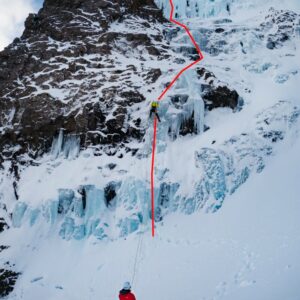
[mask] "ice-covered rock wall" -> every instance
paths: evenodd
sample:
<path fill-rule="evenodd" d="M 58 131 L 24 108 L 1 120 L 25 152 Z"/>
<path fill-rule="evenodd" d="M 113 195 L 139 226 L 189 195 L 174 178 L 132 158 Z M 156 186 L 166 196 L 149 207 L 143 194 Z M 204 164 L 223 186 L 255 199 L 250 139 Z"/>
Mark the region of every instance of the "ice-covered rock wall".
<path fill-rule="evenodd" d="M 173 0 L 176 18 L 189 18 L 200 17 L 201 19 L 215 17 L 224 17 L 232 15 L 246 14 L 252 9 L 260 9 L 263 7 L 268 7 L 275 6 L 279 8 L 292 8 L 300 10 L 300 3 L 295 0 L 287 1 L 290 3 L 283 3 L 283 1 L 275 0 L 268 0 L 264 1 L 256 0 Z M 163 9 L 167 17 L 170 13 L 170 0 L 155 0 L 158 7 Z"/>
<path fill-rule="evenodd" d="M 186 191 L 186 177 L 175 181 L 168 175 L 176 172 L 171 166 L 165 167 L 158 165 L 156 169 L 157 180 L 155 192 L 155 222 L 161 222 L 166 214 L 177 211 L 187 214 L 191 214 L 202 209 L 208 212 L 215 212 L 220 209 L 225 198 L 236 191 L 240 186 L 246 182 L 251 174 L 262 172 L 265 166 L 266 158 L 272 154 L 275 143 L 283 140 L 298 120 L 300 115 L 300 109 L 287 101 L 281 101 L 256 115 L 254 122 L 250 127 L 254 127 L 254 132 L 250 130 L 241 133 L 226 140 L 220 145 L 195 149 L 193 166 L 189 166 L 188 172 L 195 170 L 196 177 L 193 182 L 189 182 L 190 189 Z M 64 240 L 75 239 L 79 240 L 92 236 L 98 239 L 113 239 L 126 236 L 134 231 L 141 230 L 141 226 L 148 224 L 151 216 L 150 205 L 150 193 L 148 181 L 134 176 L 126 176 L 123 180 L 110 182 L 106 186 L 86 185 L 79 186 L 76 190 L 63 188 L 58 190 L 56 199 L 49 199 L 41 205 L 31 205 L 22 199 L 17 203 L 13 212 L 12 223 L 13 227 L 20 227 L 25 224 L 35 226 L 47 223 L 49 227 L 57 228 L 57 232 Z"/>
<path fill-rule="evenodd" d="M 149 216 L 149 206 L 148 208 L 149 191 L 143 182 L 133 178 L 129 178 L 120 183 L 111 182 L 109 186 L 102 188 L 98 188 L 94 185 L 86 185 L 80 186 L 77 190 L 69 189 L 59 189 L 57 192 L 57 198 L 47 200 L 41 205 L 34 207 L 22 201 L 18 202 L 15 207 L 12 218 L 12 225 L 17 228 L 26 224 L 30 226 L 47 223 L 50 227 L 59 224 L 58 234 L 65 240 L 74 239 L 80 240 L 93 235 L 98 239 L 122 237 L 127 235 L 139 229 L 142 224 L 147 223 Z"/>
<path fill-rule="evenodd" d="M 173 0 L 175 12 L 175 18 L 192 17 L 198 17 L 205 18 L 217 16 L 221 14 L 229 14 L 230 10 L 230 6 L 235 0 L 217 0 L 213 1 L 209 0 Z M 155 0 L 158 6 L 159 7 L 164 9 L 166 15 L 169 15 L 170 9 L 170 5 L 169 0 Z"/>

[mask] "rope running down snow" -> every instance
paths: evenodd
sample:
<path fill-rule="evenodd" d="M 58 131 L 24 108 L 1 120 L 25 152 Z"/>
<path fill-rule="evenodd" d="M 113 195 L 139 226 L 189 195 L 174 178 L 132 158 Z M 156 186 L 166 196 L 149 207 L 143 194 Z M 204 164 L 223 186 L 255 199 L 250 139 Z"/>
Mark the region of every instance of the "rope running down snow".
<path fill-rule="evenodd" d="M 137 271 L 137 264 L 139 253 L 141 248 L 142 240 L 144 232 L 141 232 L 139 238 L 137 248 L 134 264 L 133 274 L 131 284 L 133 287 L 135 279 Z"/>

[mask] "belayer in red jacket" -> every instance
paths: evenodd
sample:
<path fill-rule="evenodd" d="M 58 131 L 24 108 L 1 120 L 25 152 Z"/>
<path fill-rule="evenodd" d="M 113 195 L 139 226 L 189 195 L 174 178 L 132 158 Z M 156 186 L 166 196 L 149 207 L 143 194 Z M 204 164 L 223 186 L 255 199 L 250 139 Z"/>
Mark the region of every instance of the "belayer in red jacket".
<path fill-rule="evenodd" d="M 136 300 L 136 299 L 133 293 L 131 293 L 131 286 L 129 282 L 125 282 L 123 288 L 120 292 L 119 297 L 120 300 Z"/>

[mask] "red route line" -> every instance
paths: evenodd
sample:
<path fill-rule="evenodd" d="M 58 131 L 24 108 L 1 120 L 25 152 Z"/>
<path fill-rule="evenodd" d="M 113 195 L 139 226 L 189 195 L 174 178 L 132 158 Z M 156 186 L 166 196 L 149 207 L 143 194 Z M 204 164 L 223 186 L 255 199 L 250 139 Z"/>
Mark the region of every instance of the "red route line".
<path fill-rule="evenodd" d="M 168 91 L 175 83 L 182 74 L 187 70 L 198 63 L 203 60 L 204 57 L 199 46 L 198 45 L 195 40 L 187 26 L 173 19 L 174 9 L 174 7 L 173 0 L 169 0 L 171 6 L 170 21 L 175 24 L 183 28 L 186 32 L 187 33 L 196 49 L 199 56 L 199 59 L 198 59 L 182 69 L 174 78 L 161 94 L 158 98 L 159 101 L 162 100 L 165 95 Z M 155 200 L 154 185 L 154 177 L 155 155 L 156 148 L 157 128 L 157 119 L 155 115 L 154 116 L 154 131 L 152 149 L 151 172 L 151 206 L 152 214 L 151 212 L 152 222 L 152 237 L 154 237 L 155 233 L 155 222 L 154 218 L 155 214 L 155 205 L 154 198 Z"/>

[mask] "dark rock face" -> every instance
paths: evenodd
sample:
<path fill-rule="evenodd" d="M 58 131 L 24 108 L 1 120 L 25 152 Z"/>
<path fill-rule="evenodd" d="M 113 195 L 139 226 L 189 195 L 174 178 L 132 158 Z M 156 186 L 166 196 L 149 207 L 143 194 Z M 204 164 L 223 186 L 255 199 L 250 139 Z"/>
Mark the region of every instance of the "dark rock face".
<path fill-rule="evenodd" d="M 209 110 L 211 110 L 218 107 L 228 107 L 232 109 L 236 108 L 238 104 L 238 100 L 239 96 L 237 92 L 235 90 L 231 90 L 226 86 L 219 86 L 215 89 L 213 89 L 204 94 L 203 98 L 205 101 L 206 105 Z"/>
<path fill-rule="evenodd" d="M 4 297 L 10 294 L 13 290 L 17 279 L 20 274 L 13 271 L 4 269 L 0 269 L 0 298 Z"/>
<path fill-rule="evenodd" d="M 27 18 L 25 30 L 21 38 L 15 39 L 13 43 L 0 53 L 0 129 L 1 138 L 0 143 L 0 163 L 5 159 L 18 159 L 27 151 L 32 159 L 50 150 L 53 137 L 63 128 L 66 134 L 70 133 L 80 135 L 81 147 L 92 145 L 122 145 L 132 138 L 141 139 L 144 133 L 143 129 L 132 122 L 127 108 L 146 100 L 139 89 L 144 85 L 153 84 L 161 75 L 160 69 L 144 68 L 142 71 L 138 69 L 139 65 L 131 65 L 129 61 L 121 64 L 118 60 L 118 55 L 127 58 L 133 58 L 143 63 L 145 53 L 157 61 L 170 57 L 163 42 L 164 36 L 160 23 L 165 22 L 162 13 L 154 4 L 153 0 L 118 0 L 114 1 L 94 0 L 46 0 L 43 7 L 38 14 L 32 14 Z M 134 23 L 138 23 L 139 32 L 123 31 L 119 30 L 118 23 L 131 28 Z M 132 76 L 139 76 L 144 83 L 138 86 L 131 79 Z M 158 28 L 156 35 L 144 33 L 150 28 Z M 133 51 L 138 48 L 142 49 L 139 54 Z"/>
<path fill-rule="evenodd" d="M 231 89 L 224 83 L 218 80 L 214 74 L 204 68 L 197 69 L 197 73 L 202 82 L 202 90 L 203 92 L 202 97 L 205 103 L 206 109 L 211 110 L 215 108 L 222 107 L 228 107 L 232 109 L 237 109 L 240 103 L 240 99 L 239 95 L 236 90 Z"/>
<path fill-rule="evenodd" d="M 154 19 L 163 21 L 162 13 L 156 9 L 152 0 L 136 1 L 138 0 L 119 0 L 115 1 L 95 0 L 45 0 L 43 8 L 38 14 L 31 14 L 26 21 L 26 29 L 22 38 L 32 37 L 37 34 L 45 34 L 58 41 L 70 41 L 79 40 L 88 37 L 92 34 L 95 35 L 108 30 L 110 23 L 119 19 L 128 14 L 133 14 L 149 20 Z M 92 21 L 100 24 L 99 28 L 91 28 Z M 95 13 L 100 10 L 102 15 Z M 55 20 L 55 22 L 48 22 L 51 20 Z"/>

